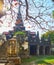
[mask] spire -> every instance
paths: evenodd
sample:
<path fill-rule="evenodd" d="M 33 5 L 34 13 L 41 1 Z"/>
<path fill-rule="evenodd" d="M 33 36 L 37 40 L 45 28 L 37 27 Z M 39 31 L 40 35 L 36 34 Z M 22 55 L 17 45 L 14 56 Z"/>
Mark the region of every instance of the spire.
<path fill-rule="evenodd" d="M 39 31 L 37 31 L 37 36 L 39 39 Z"/>
<path fill-rule="evenodd" d="M 20 13 L 21 3 L 20 5 L 21 1 L 22 0 L 18 0 L 19 4 L 17 17 L 15 29 L 17 31 L 24 31 L 25 29 L 24 25 L 23 27 L 23 22 L 21 12 Z"/>
<path fill-rule="evenodd" d="M 37 31 L 37 33 L 36 37 L 37 43 L 40 43 L 39 35 L 39 31 Z"/>
<path fill-rule="evenodd" d="M 16 19 L 17 23 L 16 21 L 17 24 L 22 24 L 23 26 L 22 17 L 20 10 L 21 4 L 20 4 L 19 5 L 17 17 L 17 21 Z M 19 3 L 22 1 L 20 0 L 19 0 Z"/>

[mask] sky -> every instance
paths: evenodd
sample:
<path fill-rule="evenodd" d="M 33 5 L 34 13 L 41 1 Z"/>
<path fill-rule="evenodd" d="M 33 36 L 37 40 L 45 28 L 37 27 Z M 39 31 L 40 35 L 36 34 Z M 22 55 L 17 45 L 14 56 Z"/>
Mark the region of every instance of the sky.
<path fill-rule="evenodd" d="M 4 13 L 6 13 L 6 15 L 3 15 L 0 19 L 0 34 L 6 31 L 7 33 L 9 30 L 13 30 L 13 26 L 15 26 L 15 24 L 17 17 L 18 10 L 19 4 L 16 0 L 15 1 L 13 0 L 12 5 L 11 9 L 12 7 L 12 14 L 10 9 L 10 5 L 8 1 L 9 0 L 4 0 L 2 3 L 2 0 L 0 0 L 0 12 Z M 32 4 L 28 7 L 30 7 L 29 10 L 29 14 L 33 16 L 34 17 L 38 15 L 39 11 L 41 12 L 45 9 L 43 8 L 40 10 L 36 8 L 35 7 L 32 1 L 34 1 L 34 2 L 37 6 L 41 5 L 42 2 L 43 1 L 44 1 L 44 6 L 48 7 L 48 6 L 52 6 L 53 2 L 51 0 L 28 0 L 29 4 Z M 21 8 L 21 12 L 24 25 L 26 28 L 26 30 L 29 30 L 35 32 L 39 31 L 41 36 L 42 32 L 43 33 L 45 32 L 43 31 L 36 26 L 38 25 L 36 25 L 32 22 L 28 20 L 25 20 L 25 14 L 26 16 L 25 9 L 27 9 L 23 6 Z M 54 8 L 51 9 L 45 12 L 46 13 L 47 12 L 52 13 L 52 10 L 54 10 Z M 47 18 L 45 17 L 44 16 L 42 17 L 46 19 L 44 20 L 50 20 L 50 18 L 48 16 Z M 25 4 L 25 0 L 22 0 L 23 5 L 26 5 Z M 14 4 L 17 3 L 17 5 Z M 51 22 L 50 25 L 52 25 Z M 43 26 L 45 26 L 44 23 Z M 40 21 L 39 18 L 38 20 Z M 39 3 L 40 1 L 41 3 Z M 10 1 L 11 3 L 11 0 Z M 47 5 L 46 4 L 47 2 Z M 1 13 L 0 14 L 1 16 Z M 54 24 L 53 25 L 54 27 Z"/>
<path fill-rule="evenodd" d="M 8 32 L 9 30 L 13 30 L 13 26 L 15 26 L 16 18 L 17 18 L 17 13 L 18 13 L 18 4 L 16 6 L 15 3 L 19 3 L 16 1 L 14 2 L 14 1 L 12 2 L 12 13 L 10 9 L 10 5 L 9 3 L 8 0 L 4 0 L 4 4 L 2 2 L 0 2 L 1 3 L 0 9 L 1 13 L 4 13 L 5 15 L 4 15 L 0 18 L 0 34 L 2 34 L 3 32 Z M 1 0 L 2 1 L 2 0 Z M 2 6 L 3 6 L 3 7 Z M 2 8 L 1 7 L 2 7 Z M 6 13 L 6 14 L 5 13 Z"/>
<path fill-rule="evenodd" d="M 39 10 L 41 12 L 46 8 L 39 8 L 41 9 L 37 8 L 39 9 L 35 8 L 35 7 L 32 1 L 35 1 L 33 2 L 37 5 L 35 6 L 40 6 L 41 5 L 40 2 L 42 3 L 43 2 L 45 7 L 47 8 L 53 6 L 53 8 L 50 9 L 42 13 L 46 14 L 50 13 L 51 15 L 52 16 L 52 10 L 54 10 L 54 9 L 54 5 L 51 4 L 54 4 L 52 1 L 53 0 L 28 0 L 28 1 L 30 5 L 29 8 L 30 6 L 29 11 L 30 15 L 34 16 L 32 17 L 38 16 Z M 31 28 L 27 28 L 27 27 L 25 28 L 31 31 L 35 31 L 35 32 L 39 31 L 40 35 L 46 32 L 47 31 L 44 31 L 38 28 L 38 26 L 36 25 L 32 22 L 30 23 L 25 24 L 25 26 L 28 26 L 30 25 Z M 51 18 L 48 16 L 42 16 L 42 19 L 43 17 L 46 21 L 50 21 L 48 22 L 49 25 L 53 25 L 54 27 L 54 23 L 49 23 L 51 20 L 52 22 L 52 17 Z M 46 27 L 48 26 L 43 23 L 41 24 L 45 27 Z M 40 21 L 39 17 L 38 20 L 39 21 Z M 29 21 L 28 19 L 27 23 Z M 36 27 L 31 27 L 34 26 Z M 53 20 L 54 22 L 54 19 Z M 25 22 L 24 21 L 24 23 L 25 23 Z M 27 24 L 28 24 L 29 25 L 27 25 Z M 54 28 L 53 27 L 53 29 L 54 29 Z"/>

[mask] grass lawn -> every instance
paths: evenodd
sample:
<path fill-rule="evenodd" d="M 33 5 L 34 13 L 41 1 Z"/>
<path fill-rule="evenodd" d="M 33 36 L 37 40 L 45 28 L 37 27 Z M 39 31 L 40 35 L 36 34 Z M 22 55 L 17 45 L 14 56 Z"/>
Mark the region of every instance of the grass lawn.
<path fill-rule="evenodd" d="M 24 63 L 31 62 L 35 60 L 43 58 L 45 56 L 37 56 L 39 57 L 35 56 L 31 56 L 30 58 L 23 58 L 22 61 Z"/>
<path fill-rule="evenodd" d="M 54 56 L 47 56 L 43 58 L 38 60 L 39 61 L 34 61 L 38 64 L 50 64 L 48 65 L 53 64 L 54 64 Z"/>
<path fill-rule="evenodd" d="M 36 64 L 50 64 L 48 65 L 53 64 L 54 64 L 54 55 L 50 55 L 52 56 L 31 56 L 31 58 L 23 59 L 23 63 L 28 63 L 34 61 L 35 61 Z"/>

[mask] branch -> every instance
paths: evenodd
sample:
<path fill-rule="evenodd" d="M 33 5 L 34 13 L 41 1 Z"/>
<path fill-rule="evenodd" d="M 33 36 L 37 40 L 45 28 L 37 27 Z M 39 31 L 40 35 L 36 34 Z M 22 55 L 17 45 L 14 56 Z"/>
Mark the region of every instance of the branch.
<path fill-rule="evenodd" d="M 41 14 L 40 10 L 38 16 L 35 17 L 31 16 L 33 15 L 30 16 L 28 11 L 29 9 L 28 5 L 29 7 L 28 2 L 29 1 L 25 0 L 26 6 L 26 19 L 28 19 L 28 18 L 33 20 L 33 21 L 36 25 L 40 25 L 38 26 L 43 30 L 50 30 L 48 29 L 52 27 L 48 24 L 48 21 L 47 21 L 40 16 L 45 15 L 51 16 L 49 15 L 51 14 L 44 14 L 44 12 L 52 8 L 52 7 L 47 8 L 44 6 L 42 5 L 44 4 L 43 2 L 41 6 L 37 7 L 33 0 L 32 1 L 35 6 L 35 7 L 39 9 L 40 7 L 44 7 L 45 9 Z M 47 24 L 45 25 L 48 26 L 48 28 L 44 27 L 44 24 L 42 27 L 41 23 L 45 24 L 43 23 Z M 38 17 L 41 19 L 42 19 L 43 22 L 40 21 L 42 20 L 38 21 L 37 18 Z M 50 22 L 50 21 L 49 20 L 49 22 Z"/>
<path fill-rule="evenodd" d="M 29 1 L 25 0 L 26 6 L 26 18 L 27 20 L 28 12 L 28 2 Z"/>

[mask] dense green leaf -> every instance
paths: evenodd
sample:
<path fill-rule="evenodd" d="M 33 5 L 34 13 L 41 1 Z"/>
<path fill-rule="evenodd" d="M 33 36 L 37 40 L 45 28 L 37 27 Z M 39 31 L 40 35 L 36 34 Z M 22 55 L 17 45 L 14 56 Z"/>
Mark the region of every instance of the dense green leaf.
<path fill-rule="evenodd" d="M 54 19 L 54 9 L 52 12 L 52 16 Z"/>
<path fill-rule="evenodd" d="M 13 34 L 15 35 L 25 35 L 25 32 L 22 31 L 18 31 Z"/>
<path fill-rule="evenodd" d="M 49 31 L 47 32 L 41 36 L 43 37 L 44 35 L 44 38 L 48 38 L 48 34 L 50 36 L 51 42 L 52 43 L 54 43 L 54 31 Z"/>

